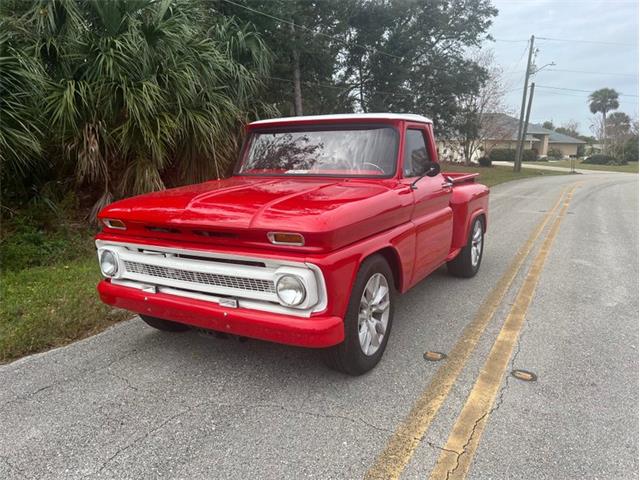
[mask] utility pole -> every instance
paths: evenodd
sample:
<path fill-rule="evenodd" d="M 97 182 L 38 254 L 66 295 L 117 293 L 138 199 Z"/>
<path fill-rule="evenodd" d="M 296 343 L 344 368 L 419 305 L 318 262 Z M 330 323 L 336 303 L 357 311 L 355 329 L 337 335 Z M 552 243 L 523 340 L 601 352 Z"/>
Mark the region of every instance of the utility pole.
<path fill-rule="evenodd" d="M 293 47 L 292 50 L 293 85 L 294 92 L 294 108 L 295 116 L 299 116 L 303 115 L 301 83 L 300 58 L 300 53 L 297 47 L 298 43 L 296 35 L 294 23 L 292 21 L 291 26 L 291 39 Z"/>
<path fill-rule="evenodd" d="M 522 141 L 520 151 L 522 156 L 524 148 L 524 142 L 526 138 L 527 132 L 530 116 L 531 109 L 533 96 L 535 87 L 535 82 L 531 82 L 530 91 L 528 101 L 526 113 L 523 130 L 522 135 Z"/>
<path fill-rule="evenodd" d="M 523 122 L 525 114 L 525 109 L 528 85 L 531 68 L 531 63 L 534 47 L 534 42 L 535 38 L 532 34 L 530 41 L 529 50 L 524 83 L 523 92 L 519 122 L 517 139 L 518 143 L 514 165 L 514 172 L 520 172 L 521 168 L 521 163 L 523 144 L 522 138 Z"/>

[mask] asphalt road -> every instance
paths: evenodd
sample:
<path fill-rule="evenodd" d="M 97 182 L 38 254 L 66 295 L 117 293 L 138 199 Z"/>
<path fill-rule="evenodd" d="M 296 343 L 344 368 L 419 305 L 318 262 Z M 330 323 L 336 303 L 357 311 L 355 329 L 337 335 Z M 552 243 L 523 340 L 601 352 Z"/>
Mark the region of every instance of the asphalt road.
<path fill-rule="evenodd" d="M 443 268 L 400 298 L 388 349 L 378 368 L 363 377 L 352 378 L 324 369 L 317 352 L 254 341 L 220 340 L 197 333 L 167 334 L 155 331 L 136 319 L 118 325 L 98 335 L 72 345 L 0 366 L 0 478 L 131 478 L 344 479 L 384 477 L 387 465 L 402 478 L 428 478 L 453 440 L 452 432 L 461 422 L 459 415 L 475 397 L 476 380 L 480 374 L 498 374 L 497 398 L 465 447 L 469 468 L 460 478 L 489 479 L 512 478 L 533 479 L 638 478 L 638 175 L 593 174 L 539 178 L 505 184 L 492 189 L 490 225 L 481 272 L 471 280 L 451 279 Z M 431 383 L 448 362 L 454 362 L 455 346 L 512 264 L 514 256 L 545 217 L 550 217 L 489 321 L 423 434 L 416 438 L 398 436 L 398 426 L 424 424 L 425 420 L 409 413 L 433 390 Z M 505 373 L 484 366 L 505 321 L 522 299 L 531 300 Z M 412 444 L 403 463 L 385 453 L 393 440 Z M 507 375 L 514 368 L 532 371 L 539 377 L 536 382 L 523 382 Z M 451 354 L 442 362 L 425 362 L 423 352 L 430 350 Z M 558 203 L 563 190 L 576 186 L 571 199 Z M 525 294 L 531 274 L 536 288 Z M 535 268 L 547 244 L 541 271 Z"/>

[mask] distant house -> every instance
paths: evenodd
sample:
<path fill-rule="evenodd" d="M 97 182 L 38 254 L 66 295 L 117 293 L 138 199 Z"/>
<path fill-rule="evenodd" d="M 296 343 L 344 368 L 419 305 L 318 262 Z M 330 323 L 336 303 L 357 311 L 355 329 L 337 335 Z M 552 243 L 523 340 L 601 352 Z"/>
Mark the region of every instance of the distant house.
<path fill-rule="evenodd" d="M 474 155 L 474 160 L 481 156 L 488 155 L 493 148 L 511 149 L 515 150 L 518 143 L 517 139 L 519 120 L 503 113 L 486 114 L 481 129 L 482 149 Z M 539 157 L 546 157 L 550 149 L 559 150 L 565 158 L 578 156 L 578 146 L 586 144 L 586 142 L 554 131 L 535 124 L 529 124 L 527 130 L 524 146 L 525 150 L 534 150 Z M 461 161 L 459 140 L 444 141 L 440 146 L 440 150 L 444 159 L 452 161 Z"/>

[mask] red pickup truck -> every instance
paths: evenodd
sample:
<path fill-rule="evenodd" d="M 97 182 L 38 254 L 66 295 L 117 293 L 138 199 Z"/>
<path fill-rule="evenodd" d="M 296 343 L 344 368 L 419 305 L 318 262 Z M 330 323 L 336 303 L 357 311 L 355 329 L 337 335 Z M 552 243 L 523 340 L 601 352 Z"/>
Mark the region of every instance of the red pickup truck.
<path fill-rule="evenodd" d="M 95 239 L 103 279 L 97 288 L 103 302 L 138 313 L 145 322 L 157 329 L 176 332 L 193 327 L 292 345 L 324 349 L 329 366 L 357 376 L 377 365 L 389 339 L 397 297 L 444 264 L 455 276 L 470 277 L 477 273 L 482 258 L 484 234 L 487 228 L 488 188 L 475 182 L 475 174 L 441 173 L 430 119 L 410 114 L 350 114 L 272 119 L 253 122 L 247 126 L 247 138 L 232 177 L 124 199 L 107 206 L 99 215 L 104 227 Z"/>

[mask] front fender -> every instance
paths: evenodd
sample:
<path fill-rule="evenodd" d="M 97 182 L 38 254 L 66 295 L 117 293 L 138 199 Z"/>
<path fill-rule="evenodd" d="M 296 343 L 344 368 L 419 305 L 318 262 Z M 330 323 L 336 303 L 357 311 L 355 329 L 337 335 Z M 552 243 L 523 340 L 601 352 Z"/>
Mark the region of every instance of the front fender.
<path fill-rule="evenodd" d="M 412 223 L 406 223 L 338 250 L 325 255 L 310 255 L 305 260 L 320 267 L 323 273 L 327 290 L 328 301 L 326 314 L 335 315 L 344 318 L 358 270 L 362 262 L 371 255 L 382 251 L 384 255 L 392 255 L 397 262 L 392 268 L 397 275 L 396 281 L 400 292 L 405 290 L 412 273 L 415 248 L 415 233 Z"/>

